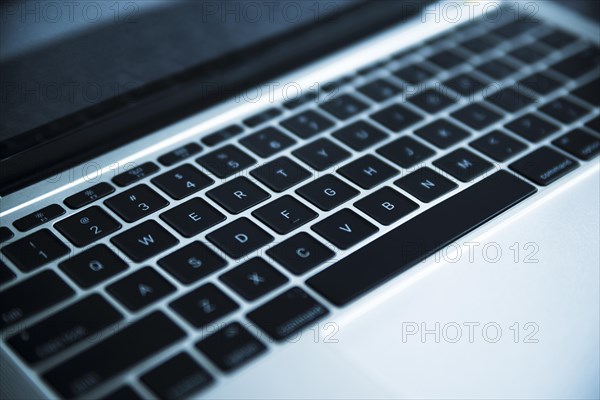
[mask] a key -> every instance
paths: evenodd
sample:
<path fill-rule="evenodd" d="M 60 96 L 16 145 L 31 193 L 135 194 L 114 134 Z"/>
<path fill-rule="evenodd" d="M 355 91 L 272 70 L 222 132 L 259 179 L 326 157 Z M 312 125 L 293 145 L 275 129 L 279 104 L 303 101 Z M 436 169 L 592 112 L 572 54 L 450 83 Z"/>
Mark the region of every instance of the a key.
<path fill-rule="evenodd" d="M 519 85 L 523 86 L 536 92 L 542 95 L 547 95 L 558 89 L 562 87 L 561 83 L 547 74 L 542 72 L 538 72 L 520 80 Z M 522 90 L 520 87 L 516 90 Z"/>
<path fill-rule="evenodd" d="M 334 132 L 333 136 L 352 148 L 358 151 L 364 150 L 381 141 L 386 139 L 388 135 L 367 122 L 360 120 Z"/>
<path fill-rule="evenodd" d="M 280 234 L 285 234 L 289 233 L 315 218 L 319 215 L 316 212 L 289 195 L 285 195 L 260 208 L 252 212 L 253 215 L 276 232 Z"/>
<path fill-rule="evenodd" d="M 435 172 L 428 167 L 424 167 L 394 182 L 394 184 L 411 194 L 420 200 L 427 203 L 436 199 L 457 188 L 457 184 Z"/>
<path fill-rule="evenodd" d="M 233 322 L 223 327 L 213 334 L 206 338 L 196 344 L 196 348 L 209 358 L 217 367 L 226 372 L 239 368 L 266 351 L 266 346 L 238 322 Z"/>
<path fill-rule="evenodd" d="M 461 141 L 469 136 L 468 132 L 446 119 L 439 119 L 416 130 L 415 133 L 416 134 L 439 148 L 444 149 L 449 147 Z"/>
<path fill-rule="evenodd" d="M 440 168 L 453 176 L 463 182 L 470 182 L 494 167 L 491 163 L 484 159 L 463 148 L 459 148 L 433 162 L 434 165 Z"/>
<path fill-rule="evenodd" d="M 541 186 L 547 186 L 573 170 L 579 166 L 578 162 L 548 147 L 544 146 L 517 160 L 508 166 L 513 170 L 526 177 Z"/>
<path fill-rule="evenodd" d="M 201 172 L 190 164 L 184 164 L 157 177 L 152 180 L 153 185 L 154 184 L 174 199 L 179 200 L 188 196 L 213 184 L 213 180 Z"/>
<path fill-rule="evenodd" d="M 94 294 L 65 308 L 35 324 L 24 329 L 7 340 L 8 345 L 30 365 L 38 363 L 56 355 L 89 338 L 94 338 L 104 330 L 123 319 L 122 315 L 99 294 Z"/>
<path fill-rule="evenodd" d="M 168 295 L 175 291 L 175 287 L 167 281 L 158 273 L 150 267 L 145 267 L 108 286 L 106 290 L 121 303 L 131 311 L 138 311 Z"/>
<path fill-rule="evenodd" d="M 470 143 L 472 147 L 491 157 L 495 160 L 500 162 L 505 161 L 520 153 L 528 147 L 524 143 L 509 136 L 499 131 L 495 130 L 484 136 Z"/>
<path fill-rule="evenodd" d="M 572 101 L 565 97 L 561 97 L 553 100 L 549 103 L 541 107 L 540 106 L 540 111 L 557 120 L 566 124 L 574 122 L 586 115 L 589 111 L 585 108 L 576 104 Z"/>
<path fill-rule="evenodd" d="M 353 204 L 359 209 L 383 225 L 389 225 L 399 220 L 419 208 L 418 204 L 392 189 L 388 187 L 384 187 Z"/>
<path fill-rule="evenodd" d="M 587 47 L 574 55 L 560 61 L 551 66 L 551 68 L 570 78 L 577 78 L 595 69 L 597 69 L 600 63 L 600 53 L 597 46 L 588 46 Z"/>
<path fill-rule="evenodd" d="M 268 121 L 277 117 L 282 114 L 282 111 L 276 108 L 270 108 L 257 114 L 251 117 L 246 119 L 243 121 L 244 125 L 252 128 L 262 124 Z"/>
<path fill-rule="evenodd" d="M 248 178 L 242 177 L 238 177 L 218 187 L 207 192 L 206 195 L 216 202 L 232 214 L 237 214 L 262 202 L 271 197 L 270 194 L 252 182 Z"/>
<path fill-rule="evenodd" d="M 280 342 L 309 326 L 321 319 L 329 313 L 327 309 L 304 291 L 298 287 L 294 287 L 247 314 L 248 319 L 259 327 L 275 340 Z"/>
<path fill-rule="evenodd" d="M 475 129 L 482 130 L 502 119 L 504 117 L 480 103 L 472 103 L 452 113 L 451 115 L 458 120 Z"/>
<path fill-rule="evenodd" d="M 337 247 L 344 250 L 348 249 L 374 234 L 379 230 L 376 226 L 372 224 L 349 209 L 343 209 L 312 226 L 311 229 L 332 243 Z"/>
<path fill-rule="evenodd" d="M 279 130 L 273 127 L 268 127 L 248 136 L 247 136 L 240 140 L 240 143 L 252 151 L 259 156 L 265 158 L 269 157 L 295 144 L 297 142 L 284 134 Z"/>
<path fill-rule="evenodd" d="M 526 114 L 511 122 L 505 125 L 505 127 L 531 142 L 538 142 L 559 130 L 558 126 L 541 118 L 534 114 Z"/>
<path fill-rule="evenodd" d="M 446 70 L 454 68 L 460 65 L 466 61 L 466 59 L 455 51 L 453 50 L 443 50 L 429 57 L 428 61 L 433 63 L 441 68 Z"/>
<path fill-rule="evenodd" d="M 169 399 L 171 400 L 191 398 L 198 395 L 199 392 L 212 384 L 215 379 L 191 357 L 186 353 L 179 353 L 148 372 L 141 376 L 140 380 L 155 394 L 161 399 Z"/>
<path fill-rule="evenodd" d="M 185 332 L 161 312 L 154 312 L 123 328 L 107 339 L 65 361 L 42 375 L 44 380 L 63 397 L 67 398 L 84 396 L 88 392 L 98 387 L 110 379 L 134 366 L 185 337 Z"/>
<path fill-rule="evenodd" d="M 395 168 L 384 162 L 372 155 L 368 154 L 344 166 L 336 171 L 341 175 L 350 180 L 364 189 L 370 189 L 378 185 L 388 179 L 396 175 L 398 172 Z"/>
<path fill-rule="evenodd" d="M 344 94 L 333 99 L 327 101 L 319 106 L 323 109 L 340 120 L 346 120 L 360 113 L 368 108 L 367 104 L 348 94 Z"/>
<path fill-rule="evenodd" d="M 579 87 L 572 92 L 572 94 L 592 105 L 596 106 L 596 107 L 600 106 L 600 78 L 596 78 L 596 79 L 586 84 Z"/>
<path fill-rule="evenodd" d="M 513 50 L 508 53 L 509 55 L 525 64 L 533 64 L 541 60 L 547 56 L 548 52 L 541 47 L 531 43 L 519 47 Z"/>
<path fill-rule="evenodd" d="M 212 323 L 239 308 L 239 305 L 232 300 L 213 284 L 209 283 L 200 287 L 178 299 L 170 303 L 170 307 L 196 328 L 200 328 Z"/>
<path fill-rule="evenodd" d="M 509 87 L 496 92 L 486 97 L 485 100 L 508 112 L 513 113 L 522 109 L 536 102 L 536 99 L 530 96 L 523 90 L 513 87 Z"/>
<path fill-rule="evenodd" d="M 328 129 L 334 125 L 332 121 L 318 113 L 312 110 L 307 110 L 296 115 L 281 122 L 281 125 L 299 137 L 304 139 L 312 137 Z"/>
<path fill-rule="evenodd" d="M 502 80 L 513 74 L 516 70 L 516 68 L 498 59 L 493 60 L 489 61 L 482 64 L 477 67 L 477 70 L 494 79 L 498 80 Z"/>
<path fill-rule="evenodd" d="M 3 226 L 1 227 L 0 228 L 0 243 L 3 243 L 7 241 L 13 237 L 14 235 L 14 233 L 7 227 Z"/>
<path fill-rule="evenodd" d="M 171 247 L 180 242 L 172 235 L 154 220 L 149 220 L 138 225 L 112 238 L 111 242 L 124 252 L 129 257 L 134 261 L 141 262 L 154 256 Z"/>
<path fill-rule="evenodd" d="M 251 175 L 259 180 L 273 190 L 277 192 L 282 192 L 311 177 L 311 173 L 287 157 L 281 157 L 251 171 Z"/>
<path fill-rule="evenodd" d="M 163 155 L 158 158 L 159 163 L 165 166 L 171 166 L 192 156 L 198 153 L 202 150 L 201 146 L 195 143 L 188 143 L 169 152 Z"/>
<path fill-rule="evenodd" d="M 434 76 L 434 73 L 422 65 L 414 64 L 394 71 L 394 75 L 395 75 L 402 80 L 410 84 L 414 85 L 422 83 L 430 78 Z"/>
<path fill-rule="evenodd" d="M 63 271 L 82 288 L 89 288 L 105 280 L 126 270 L 128 266 L 126 263 L 104 244 L 100 244 L 84 251 L 66 260 L 59 264 L 59 268 Z"/>
<path fill-rule="evenodd" d="M 597 155 L 600 150 L 600 140 L 592 135 L 580 129 L 576 129 L 553 141 L 554 144 L 573 155 L 583 160 L 589 160 Z"/>
<path fill-rule="evenodd" d="M 397 104 L 392 105 L 371 115 L 371 118 L 378 122 L 389 129 L 395 132 L 400 132 L 423 119 L 423 117 L 401 105 Z"/>
<path fill-rule="evenodd" d="M 332 175 L 327 174 L 312 182 L 296 190 L 298 194 L 322 210 L 327 211 L 331 210 L 359 194 L 357 190 Z"/>
<path fill-rule="evenodd" d="M 181 282 L 185 284 L 191 284 L 201 279 L 226 266 L 227 262 L 207 246 L 201 242 L 195 241 L 159 260 L 158 264 L 169 273 Z"/>
<path fill-rule="evenodd" d="M 287 278 L 261 258 L 256 257 L 246 262 L 232 270 L 220 276 L 220 279 L 245 299 L 251 301 L 255 300 L 263 296 L 288 282 Z"/>
<path fill-rule="evenodd" d="M 167 206 L 169 202 L 145 184 L 142 184 L 129 189 L 108 199 L 104 203 L 124 220 L 128 222 L 134 222 L 155 212 Z"/>
<path fill-rule="evenodd" d="M 235 174 L 255 164 L 256 160 L 249 156 L 233 145 L 228 145 L 219 149 L 197 159 L 196 161 L 205 168 L 219 178 L 223 179 Z"/>
<path fill-rule="evenodd" d="M 231 125 L 210 134 L 203 138 L 201 142 L 209 146 L 214 146 L 242 133 L 244 129 L 240 126 L 236 125 Z"/>
<path fill-rule="evenodd" d="M 310 270 L 323 263 L 334 256 L 335 254 L 332 250 L 305 232 L 300 232 L 281 243 L 269 249 L 267 253 L 270 257 L 282 265 L 291 272 L 296 275 L 300 275 Z"/>
<path fill-rule="evenodd" d="M 101 398 L 101 400 L 143 400 L 143 398 L 128 385 L 125 385 L 118 388 L 111 392 L 107 395 Z"/>
<path fill-rule="evenodd" d="M 154 174 L 154 173 L 158 172 L 159 168 L 157 165 L 151 162 L 147 162 L 137 166 L 135 166 L 122 173 L 117 175 L 112 179 L 114 183 L 121 187 L 129 185 Z"/>
<path fill-rule="evenodd" d="M 554 29 L 552 31 L 539 39 L 542 42 L 552 47 L 557 49 L 561 49 L 576 41 L 577 37 L 573 35 L 562 30 Z"/>
<path fill-rule="evenodd" d="M 247 218 L 243 217 L 237 219 L 230 223 L 210 233 L 205 237 L 235 260 L 248 254 L 273 241 L 273 237 Z"/>
<path fill-rule="evenodd" d="M 186 237 L 192 237 L 204 231 L 226 219 L 225 215 L 209 204 L 205 200 L 198 198 L 192 198 L 186 202 L 159 215 L 161 218 L 182 235 Z"/>
<path fill-rule="evenodd" d="M 73 209 L 77 209 L 89 204 L 110 194 L 114 192 L 114 187 L 108 183 L 102 182 L 87 189 L 70 196 L 65 199 L 64 202 L 69 208 Z"/>
<path fill-rule="evenodd" d="M 65 210 L 60 206 L 56 204 L 48 206 L 26 216 L 14 221 L 13 224 L 19 231 L 23 232 L 34 228 L 52 220 L 64 214 Z"/>
<path fill-rule="evenodd" d="M 429 158 L 435 154 L 433 150 L 426 146 L 407 136 L 404 136 L 378 149 L 377 152 L 391 161 L 397 164 L 403 168 L 409 168 Z"/>
<path fill-rule="evenodd" d="M 16 276 L 4 262 L 0 260 L 0 285 L 2 285 L 13 280 Z"/>
<path fill-rule="evenodd" d="M 317 140 L 294 151 L 292 154 L 316 170 L 321 171 L 337 164 L 350 157 L 350 153 L 328 139 L 323 138 Z"/>
<path fill-rule="evenodd" d="M 358 90 L 365 95 L 377 102 L 382 102 L 391 98 L 399 94 L 402 91 L 399 87 L 385 79 L 379 78 L 359 87 Z"/>
<path fill-rule="evenodd" d="M 478 78 L 476 78 L 471 74 L 463 73 L 445 81 L 444 80 L 444 85 L 456 92 L 468 98 L 472 98 L 475 94 L 487 87 L 487 83 L 484 82 Z"/>
<path fill-rule="evenodd" d="M 29 272 L 34 270 L 69 253 L 69 249 L 52 233 L 47 229 L 43 229 L 20 239 L 15 241 L 3 247 L 2 251 L 22 272 Z"/>
<path fill-rule="evenodd" d="M 17 323 L 59 303 L 74 295 L 74 291 L 54 272 L 49 270 L 45 270 L 14 285 L 7 289 L 0 292 L 0 330 Z"/>

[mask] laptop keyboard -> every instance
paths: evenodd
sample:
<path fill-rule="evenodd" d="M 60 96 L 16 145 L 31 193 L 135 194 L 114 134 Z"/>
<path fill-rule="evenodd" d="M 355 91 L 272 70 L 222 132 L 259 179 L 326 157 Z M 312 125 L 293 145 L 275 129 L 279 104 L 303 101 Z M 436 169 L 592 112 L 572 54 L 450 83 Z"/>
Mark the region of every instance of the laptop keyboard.
<path fill-rule="evenodd" d="M 141 397 L 128 385 L 116 387 L 112 380 L 169 348 L 172 356 L 129 377 L 129 382 L 159 397 L 186 397 L 211 385 L 220 373 L 234 370 L 265 353 L 271 340 L 280 342 L 327 316 L 333 306 L 343 306 L 402 272 L 538 191 L 536 187 L 550 186 L 600 153 L 600 53 L 598 48 L 562 30 L 539 23 L 516 21 L 498 27 L 476 22 L 363 68 L 354 74 L 322 86 L 321 92 L 310 92 L 179 147 L 64 199 L 64 205 L 52 204 L 12 222 L 19 233 L 16 237 L 11 227 L 0 227 L 3 257 L 0 263 L 0 325 L 5 343 L 61 397 L 76 397 L 111 390 L 128 398 Z M 363 241 L 396 224 L 400 224 L 365 245 Z M 354 252 L 339 260 L 336 252 L 355 248 Z M 376 261 L 378 268 L 362 268 Z M 307 285 L 300 288 L 297 276 Z"/>

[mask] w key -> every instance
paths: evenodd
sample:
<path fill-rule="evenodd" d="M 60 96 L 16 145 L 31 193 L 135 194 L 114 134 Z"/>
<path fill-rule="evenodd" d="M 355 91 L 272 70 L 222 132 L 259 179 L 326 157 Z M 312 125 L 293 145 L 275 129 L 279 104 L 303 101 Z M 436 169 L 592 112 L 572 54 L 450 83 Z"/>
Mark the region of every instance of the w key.
<path fill-rule="evenodd" d="M 74 244 L 79 247 L 83 247 L 100 239 L 116 231 L 121 228 L 121 224 L 119 223 L 98 206 L 93 206 L 55 224 L 55 228 L 58 230 Z"/>
<path fill-rule="evenodd" d="M 170 203 L 146 185 L 138 185 L 105 201 L 105 204 L 127 222 L 134 222 L 166 206 Z"/>
<path fill-rule="evenodd" d="M 143 261 L 177 244 L 179 241 L 172 235 L 155 221 L 149 220 L 112 238 L 111 241 L 134 261 L 139 262 Z"/>

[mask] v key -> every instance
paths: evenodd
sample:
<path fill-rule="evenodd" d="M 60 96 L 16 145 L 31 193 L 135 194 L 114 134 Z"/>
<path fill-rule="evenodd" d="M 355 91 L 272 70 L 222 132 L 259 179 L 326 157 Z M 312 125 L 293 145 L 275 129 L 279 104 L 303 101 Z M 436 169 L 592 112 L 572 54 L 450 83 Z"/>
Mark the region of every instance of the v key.
<path fill-rule="evenodd" d="M 311 227 L 313 230 L 336 246 L 341 249 L 347 249 L 360 242 L 378 231 L 378 228 L 354 212 L 348 209 L 343 209 Z"/>

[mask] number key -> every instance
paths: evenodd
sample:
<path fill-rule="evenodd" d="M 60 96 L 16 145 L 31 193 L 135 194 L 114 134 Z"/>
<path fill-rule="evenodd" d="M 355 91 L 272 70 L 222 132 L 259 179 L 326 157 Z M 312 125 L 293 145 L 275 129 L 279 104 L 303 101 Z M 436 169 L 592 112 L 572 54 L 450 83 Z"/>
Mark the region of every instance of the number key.
<path fill-rule="evenodd" d="M 189 164 L 185 164 L 178 167 L 153 179 L 152 182 L 174 199 L 182 199 L 202 189 L 211 185 L 214 181 Z"/>
<path fill-rule="evenodd" d="M 43 229 L 16 241 L 4 247 L 2 251 L 21 271 L 28 272 L 54 260 L 59 258 L 68 253 L 68 248 L 60 241 L 47 229 Z"/>
<path fill-rule="evenodd" d="M 170 203 L 146 185 L 138 185 L 105 201 L 105 204 L 114 211 L 127 222 L 134 222 L 166 206 Z"/>
<path fill-rule="evenodd" d="M 87 245 L 116 231 L 121 228 L 121 224 L 119 223 L 98 206 L 93 206 L 56 223 L 55 226 L 66 238 L 78 247 L 82 247 Z"/>

